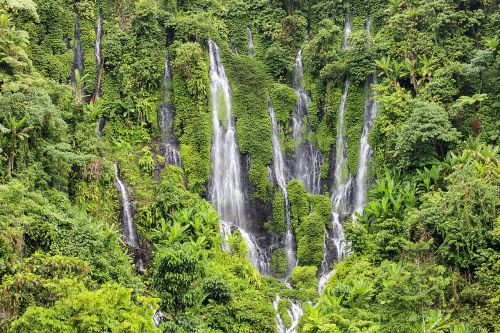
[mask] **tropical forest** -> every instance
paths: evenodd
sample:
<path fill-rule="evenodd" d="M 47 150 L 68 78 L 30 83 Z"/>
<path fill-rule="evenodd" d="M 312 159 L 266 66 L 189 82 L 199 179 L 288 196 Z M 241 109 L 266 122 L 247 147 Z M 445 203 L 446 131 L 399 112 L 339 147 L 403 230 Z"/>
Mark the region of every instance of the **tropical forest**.
<path fill-rule="evenodd" d="M 500 333 L 500 7 L 492 0 L 0 0 L 0 333 Z"/>

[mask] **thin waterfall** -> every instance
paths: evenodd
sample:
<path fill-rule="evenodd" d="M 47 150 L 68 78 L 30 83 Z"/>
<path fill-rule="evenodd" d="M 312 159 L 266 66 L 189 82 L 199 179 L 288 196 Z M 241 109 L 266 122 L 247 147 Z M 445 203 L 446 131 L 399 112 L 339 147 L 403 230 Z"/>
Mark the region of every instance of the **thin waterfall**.
<path fill-rule="evenodd" d="M 298 324 L 301 317 L 302 317 L 303 313 L 302 305 L 297 301 L 293 300 L 291 301 L 292 305 L 291 309 L 287 309 L 287 313 L 291 319 L 291 323 L 290 327 L 286 327 L 286 326 L 278 311 L 279 303 L 281 299 L 277 293 L 275 300 L 273 301 L 273 305 L 276 314 L 277 324 L 278 333 L 296 333 Z"/>
<path fill-rule="evenodd" d="M 320 168 L 322 161 L 322 157 L 319 151 L 315 148 L 313 144 L 306 140 L 304 134 L 309 134 L 310 129 L 307 123 L 307 118 L 309 111 L 309 106 L 311 101 L 303 86 L 303 74 L 302 51 L 300 49 L 296 56 L 293 74 L 293 80 L 292 84 L 297 96 L 297 103 L 292 118 L 292 137 L 297 146 L 295 151 L 294 172 L 295 178 L 302 182 L 305 186 L 307 191 L 311 193 L 316 194 L 320 192 Z"/>
<path fill-rule="evenodd" d="M 119 175 L 119 171 L 117 162 L 114 162 L 114 168 L 115 174 L 116 186 L 121 195 L 122 209 L 122 215 L 123 233 L 124 241 L 130 246 L 135 248 L 139 247 L 137 234 L 132 214 L 132 210 L 131 205 L 129 199 L 129 195 L 127 190 Z"/>
<path fill-rule="evenodd" d="M 273 155 L 273 164 L 276 181 L 281 190 L 284 199 L 286 223 L 285 240 L 285 249 L 287 256 L 288 269 L 287 276 L 291 274 L 292 269 L 297 265 L 297 261 L 295 251 L 296 246 L 293 232 L 291 222 L 290 207 L 287 190 L 286 189 L 285 166 L 283 155 L 279 139 L 279 129 L 274 111 L 270 97 L 268 99 L 268 109 L 272 123 L 272 133 Z"/>
<path fill-rule="evenodd" d="M 350 11 L 349 11 L 346 17 L 343 30 L 342 49 L 347 49 L 350 47 L 348 39 L 352 33 L 353 26 L 352 23 L 352 15 Z"/>
<path fill-rule="evenodd" d="M 212 175 L 210 199 L 222 218 L 220 226 L 223 243 L 229 236 L 233 228 L 239 229 L 241 236 L 245 240 L 248 250 L 247 254 L 251 262 L 264 274 L 268 274 L 267 255 L 259 248 L 255 239 L 248 231 L 245 209 L 245 205 L 241 173 L 240 158 L 236 138 L 236 132 L 232 112 L 230 87 L 221 60 L 218 47 L 214 41 L 208 40 L 209 47 L 210 69 L 209 73 L 212 102 L 212 117 L 213 127 L 212 150 L 211 154 L 213 171 Z M 227 244 L 222 246 L 227 248 Z"/>
<path fill-rule="evenodd" d="M 102 27 L 102 16 L 100 6 L 100 1 L 96 1 L 97 10 L 96 33 L 96 38 L 94 48 L 94 54 L 96 61 L 96 87 L 92 99 L 93 103 L 95 104 L 100 95 L 102 76 L 103 65 L 101 51 L 101 44 L 103 32 Z"/>
<path fill-rule="evenodd" d="M 162 141 L 165 151 L 165 159 L 168 164 L 181 167 L 181 159 L 177 143 L 177 139 L 174 132 L 174 119 L 175 115 L 174 108 L 172 101 L 173 90 L 171 65 L 169 52 L 167 50 L 166 54 L 163 80 L 162 87 L 163 103 L 159 106 L 158 110 L 160 117 L 160 122 L 162 133 Z"/>
<path fill-rule="evenodd" d="M 372 85 L 375 81 L 375 76 L 372 74 L 368 80 L 367 78 L 365 92 L 366 96 L 365 103 L 365 107 L 364 126 L 360 141 L 359 164 L 356 179 L 356 189 L 354 207 L 354 211 L 360 214 L 362 214 L 364 207 L 366 203 L 367 189 L 368 182 L 367 181 L 368 167 L 372 151 L 368 141 L 369 134 L 376 116 L 377 110 L 377 104 L 374 98 L 371 88 Z"/>
<path fill-rule="evenodd" d="M 365 94 L 365 106 L 363 131 L 360 140 L 359 164 L 356 179 L 356 189 L 354 205 L 354 213 L 362 214 L 366 202 L 368 183 L 367 179 L 368 173 L 368 167 L 372 153 L 371 147 L 369 146 L 368 139 L 377 111 L 377 104 L 374 98 L 374 94 L 372 90 L 372 86 L 376 81 L 376 76 L 373 74 L 366 79 Z M 368 15 L 365 28 L 367 33 L 371 34 L 371 19 Z M 352 218 L 356 218 L 354 214 Z"/>
<path fill-rule="evenodd" d="M 84 61 L 83 53 L 83 49 L 81 44 L 80 29 L 79 19 L 78 14 L 75 14 L 74 34 L 73 45 L 73 50 L 74 56 L 73 63 L 71 71 L 71 80 L 73 87 L 74 92 L 76 95 L 77 81 L 77 77 L 76 72 L 79 71 L 80 78 L 83 77 Z"/>
<path fill-rule="evenodd" d="M 252 33 L 249 27 L 247 25 L 246 30 L 248 45 L 248 49 L 249 55 L 252 59 L 254 56 L 254 45 L 253 40 Z"/>
<path fill-rule="evenodd" d="M 101 47 L 102 37 L 103 33 L 102 26 L 102 16 L 100 6 L 100 1 L 96 1 L 97 9 L 96 34 L 96 38 L 94 48 L 94 54 L 96 61 L 96 87 L 94 93 L 92 97 L 92 101 L 95 105 L 100 95 L 102 78 L 103 64 L 102 60 Z M 106 123 L 106 117 L 103 115 L 101 115 L 96 130 L 98 138 L 103 135 L 103 130 Z"/>
<path fill-rule="evenodd" d="M 336 152 L 335 164 L 334 189 L 333 194 L 331 199 L 332 203 L 332 218 L 333 238 L 337 252 L 337 259 L 339 260 L 343 258 L 345 254 L 345 241 L 342 223 L 343 214 L 349 214 L 350 210 L 349 198 L 350 200 L 352 178 L 349 174 L 347 160 L 347 147 L 344 128 L 345 112 L 347 104 L 347 98 L 349 82 L 347 79 L 344 84 L 344 89 L 339 110 L 337 125 Z"/>
<path fill-rule="evenodd" d="M 339 108 L 337 126 L 335 153 L 334 185 L 331 199 L 332 205 L 332 226 L 331 230 L 325 229 L 325 254 L 321 265 L 318 291 L 321 292 L 331 276 L 330 272 L 333 259 L 340 260 L 346 255 L 346 246 L 342 223 L 344 218 L 352 212 L 350 203 L 352 188 L 352 178 L 349 173 L 347 155 L 347 145 L 344 126 L 349 84 L 349 80 L 347 78 L 344 83 L 343 91 Z M 352 31 L 351 13 L 349 11 L 344 26 L 343 33 L 342 48 L 345 49 L 349 48 L 348 39 Z M 333 243 L 336 254 L 336 258 L 330 253 L 331 249 L 326 246 L 328 242 Z"/>

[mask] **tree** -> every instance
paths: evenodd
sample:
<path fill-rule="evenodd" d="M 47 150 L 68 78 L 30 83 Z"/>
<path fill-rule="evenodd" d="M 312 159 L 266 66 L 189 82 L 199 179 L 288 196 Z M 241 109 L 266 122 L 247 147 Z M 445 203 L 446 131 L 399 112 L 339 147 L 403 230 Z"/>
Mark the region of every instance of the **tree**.
<path fill-rule="evenodd" d="M 93 291 L 85 290 L 71 295 L 55 303 L 53 307 L 46 308 L 42 307 L 30 307 L 23 316 L 13 322 L 8 332 L 25 333 L 35 332 L 46 333 L 108 332 L 123 332 L 134 333 L 138 332 L 149 333 L 159 332 L 151 320 L 155 303 L 153 298 L 132 295 L 132 290 L 117 284 L 105 284 L 100 289 Z"/>
<path fill-rule="evenodd" d="M 29 136 L 28 133 L 32 128 L 27 126 L 26 122 L 27 118 L 25 117 L 21 118 L 20 120 L 16 120 L 10 113 L 8 116 L 4 116 L 4 123 L 7 128 L 6 139 L 1 140 L 5 142 L 0 142 L 1 143 L 6 146 L 6 150 L 8 157 L 8 166 L 7 168 L 8 174 L 10 177 L 14 169 L 15 163 L 15 158 L 17 153 L 18 145 L 18 141 L 23 141 L 27 140 Z"/>
<path fill-rule="evenodd" d="M 467 96 L 461 96 L 457 101 L 457 105 L 461 107 L 470 106 L 472 111 L 472 119 L 471 128 L 474 135 L 478 136 L 481 124 L 477 116 L 477 108 L 479 104 L 487 99 L 487 94 L 475 94 L 471 97 Z"/>
<path fill-rule="evenodd" d="M 189 242 L 182 244 L 175 244 L 171 247 L 165 247 L 160 249 L 155 256 L 154 264 L 155 268 L 153 275 L 153 283 L 161 299 L 160 304 L 160 310 L 172 315 L 177 315 L 187 308 L 197 305 L 202 299 L 198 284 L 201 278 L 205 277 L 205 269 L 200 252 L 195 250 Z"/>
<path fill-rule="evenodd" d="M 399 159 L 399 166 L 404 167 L 417 166 L 429 163 L 438 156 L 444 156 L 449 146 L 458 140 L 459 135 L 455 128 L 453 128 L 444 109 L 435 103 L 418 102 L 410 117 L 404 122 L 398 134 L 395 150 L 395 154 Z"/>

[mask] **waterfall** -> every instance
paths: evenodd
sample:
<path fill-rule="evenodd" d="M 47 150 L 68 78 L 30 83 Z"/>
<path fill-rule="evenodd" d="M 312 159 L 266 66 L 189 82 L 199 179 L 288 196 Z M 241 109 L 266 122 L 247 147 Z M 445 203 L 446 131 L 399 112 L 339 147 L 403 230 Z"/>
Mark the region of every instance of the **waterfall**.
<path fill-rule="evenodd" d="M 212 101 L 212 120 L 213 124 L 212 155 L 213 172 L 211 183 L 211 201 L 221 216 L 220 226 L 223 243 L 227 241 L 233 227 L 238 229 L 248 248 L 247 254 L 251 262 L 264 274 L 268 274 L 268 259 L 263 250 L 258 247 L 255 237 L 248 233 L 248 228 L 245 213 L 245 205 L 241 174 L 241 168 L 239 152 L 236 139 L 236 132 L 232 112 L 230 87 L 221 60 L 218 47 L 215 42 L 209 39 L 210 79 L 210 86 Z M 226 249 L 229 245 L 223 244 Z"/>
<path fill-rule="evenodd" d="M 373 92 L 371 92 L 371 86 L 374 82 L 376 76 L 372 75 L 366 82 L 365 95 L 366 93 L 365 105 L 364 128 L 360 140 L 359 163 L 356 179 L 356 190 L 354 206 L 354 211 L 360 214 L 362 213 L 366 203 L 367 189 L 367 181 L 368 165 L 370 161 L 371 152 L 371 148 L 368 143 L 368 137 L 373 124 L 377 110 L 377 104 L 373 97 Z"/>
<path fill-rule="evenodd" d="M 97 8 L 98 10 L 97 14 L 96 31 L 96 38 L 94 48 L 94 54 L 96 61 L 97 68 L 96 69 L 96 86 L 94 94 L 92 98 L 94 105 L 99 97 L 101 87 L 102 73 L 103 67 L 101 51 L 101 43 L 103 31 L 102 30 L 102 16 L 100 8 L 100 2 L 96 1 Z"/>
<path fill-rule="evenodd" d="M 96 57 L 97 70 L 99 70 L 101 66 L 101 49 L 102 29 L 102 15 L 100 9 L 98 9 L 97 21 L 96 26 L 96 37 L 94 51 L 95 59 Z"/>
<path fill-rule="evenodd" d="M 348 214 L 350 209 L 349 200 L 350 199 L 352 178 L 349 174 L 347 162 L 347 148 L 344 130 L 345 110 L 346 110 L 349 81 L 347 79 L 344 84 L 344 88 L 339 109 L 337 125 L 336 150 L 335 167 L 335 174 L 334 178 L 335 186 L 331 200 L 332 202 L 332 218 L 333 238 L 337 252 L 337 259 L 340 260 L 345 254 L 345 242 L 342 224 L 342 215 Z"/>
<path fill-rule="evenodd" d="M 343 30 L 342 49 L 347 49 L 351 46 L 349 46 L 348 39 L 352 33 L 353 26 L 352 23 L 351 19 L 352 15 L 350 11 L 349 11 L 346 17 Z"/>
<path fill-rule="evenodd" d="M 364 126 L 360 140 L 359 165 L 356 180 L 356 191 L 354 205 L 354 212 L 362 214 L 366 202 L 368 182 L 367 180 L 368 166 L 372 151 L 368 143 L 368 139 L 377 111 L 377 106 L 372 89 L 372 84 L 374 84 L 376 80 L 376 75 L 372 74 L 366 79 L 365 94 Z M 371 34 L 371 19 L 368 15 L 365 28 L 367 33 Z"/>
<path fill-rule="evenodd" d="M 264 250 L 259 247 L 255 236 L 236 226 L 227 221 L 221 220 L 220 223 L 220 233 L 222 242 L 222 246 L 225 251 L 230 251 L 229 238 L 232 234 L 233 230 L 238 230 L 242 238 L 245 242 L 247 249 L 247 256 L 249 260 L 262 274 L 269 275 L 270 271 L 270 262 L 268 254 Z"/>
<path fill-rule="evenodd" d="M 242 188 L 239 151 L 237 146 L 235 129 L 230 96 L 231 95 L 228 80 L 221 62 L 218 47 L 213 41 L 209 40 L 210 73 L 209 71 L 212 102 L 212 117 L 213 127 L 212 150 L 213 173 L 212 177 L 211 200 L 223 219 L 231 222 L 237 226 L 246 229 L 246 224 L 244 202 L 244 196 Z"/>
<path fill-rule="evenodd" d="M 73 89 L 75 90 L 77 86 L 77 82 L 76 71 L 79 71 L 80 78 L 83 77 L 84 60 L 83 53 L 83 49 L 81 44 L 80 31 L 79 18 L 77 14 L 75 14 L 74 35 L 73 48 L 74 56 L 73 63 L 71 71 L 71 81 L 73 85 Z"/>
<path fill-rule="evenodd" d="M 298 325 L 300 319 L 303 314 L 302 305 L 298 302 L 294 300 L 291 301 L 292 305 L 291 309 L 287 309 L 287 312 L 292 322 L 290 327 L 288 329 L 286 326 L 278 311 L 278 306 L 281 299 L 277 293 L 275 300 L 273 302 L 273 306 L 275 310 L 276 314 L 277 322 L 278 333 L 297 333 L 296 329 Z"/>
<path fill-rule="evenodd" d="M 99 120 L 97 126 L 96 133 L 97 131 L 97 136 L 100 137 L 103 135 L 103 131 L 107 120 L 106 116 L 103 115 L 99 117 Z"/>
<path fill-rule="evenodd" d="M 313 145 L 304 138 L 304 129 L 309 134 L 310 130 L 307 123 L 307 118 L 309 110 L 310 99 L 303 87 L 303 75 L 302 50 L 299 50 L 295 62 L 293 74 L 293 80 L 292 84 L 297 96 L 297 102 L 292 119 L 292 139 L 298 144 L 296 148 L 294 170 L 295 178 L 302 182 L 305 186 L 308 192 L 316 194 L 320 192 L 320 168 L 322 160 L 321 154 Z"/>
<path fill-rule="evenodd" d="M 123 234 L 125 242 L 130 246 L 135 248 L 139 247 L 137 234 L 135 228 L 134 222 L 132 214 L 131 204 L 130 204 L 128 192 L 125 186 L 119 176 L 119 171 L 117 162 L 115 162 L 114 166 L 116 185 L 120 193 L 122 201 L 122 214 Z"/>
<path fill-rule="evenodd" d="M 162 133 L 162 141 L 165 151 L 165 157 L 166 163 L 181 167 L 181 159 L 177 143 L 177 139 L 174 132 L 174 116 L 175 118 L 174 108 L 172 102 L 173 89 L 172 78 L 172 74 L 169 51 L 166 52 L 163 82 L 162 87 L 163 103 L 159 106 L 158 110 L 160 117 L 160 122 Z"/>
<path fill-rule="evenodd" d="M 338 115 L 335 152 L 335 162 L 334 185 L 331 199 L 332 205 L 332 227 L 330 231 L 325 230 L 325 244 L 328 242 L 333 243 L 336 253 L 336 260 L 339 261 L 346 255 L 346 246 L 342 223 L 344 218 L 352 212 L 350 203 L 352 188 L 352 178 L 349 174 L 347 156 L 347 144 L 345 136 L 344 124 L 349 84 L 349 80 L 345 79 Z M 323 261 L 321 265 L 318 292 L 326 285 L 330 276 L 331 265 L 335 257 L 330 253 L 330 248 L 325 246 L 325 253 Z M 344 26 L 343 33 L 342 48 L 345 49 L 349 48 L 348 39 L 352 31 L 351 13 L 349 11 Z"/>
<path fill-rule="evenodd" d="M 99 98 L 101 87 L 102 73 L 103 67 L 101 51 L 101 44 L 103 32 L 102 29 L 102 16 L 100 8 L 100 2 L 96 1 L 97 8 L 98 10 L 97 14 L 96 31 L 96 38 L 94 48 L 94 54 L 96 61 L 97 66 L 96 73 L 96 86 L 94 94 L 92 98 L 93 103 L 96 104 L 98 98 Z M 103 135 L 103 130 L 106 123 L 106 117 L 103 115 L 101 115 L 96 130 L 98 138 Z"/>
<path fill-rule="evenodd" d="M 252 59 L 254 56 L 254 45 L 253 40 L 252 33 L 249 27 L 247 25 L 246 30 L 248 45 L 248 49 L 249 55 Z"/>
<path fill-rule="evenodd" d="M 335 272 L 335 270 L 331 270 L 331 271 L 321 276 L 318 282 L 318 294 L 321 295 L 327 284 L 328 283 Z"/>
<path fill-rule="evenodd" d="M 285 248 L 287 256 L 288 268 L 287 276 L 290 276 L 292 270 L 297 264 L 295 253 L 295 248 L 296 246 L 291 223 L 290 207 L 287 190 L 286 189 L 285 166 L 283 155 L 280 144 L 279 137 L 279 130 L 271 99 L 268 97 L 268 109 L 272 123 L 272 133 L 273 155 L 273 163 L 274 171 L 277 183 L 281 190 L 284 199 L 285 207 L 286 224 L 285 241 Z"/>

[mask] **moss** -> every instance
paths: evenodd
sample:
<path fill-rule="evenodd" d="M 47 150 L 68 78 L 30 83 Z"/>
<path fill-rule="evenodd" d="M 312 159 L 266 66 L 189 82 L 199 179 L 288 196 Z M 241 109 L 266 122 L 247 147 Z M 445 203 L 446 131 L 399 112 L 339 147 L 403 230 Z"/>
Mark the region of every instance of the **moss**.
<path fill-rule="evenodd" d="M 319 266 L 321 264 L 323 256 L 324 236 L 324 228 L 325 222 L 321 215 L 314 211 L 313 213 L 309 214 L 296 230 L 297 246 L 297 257 L 301 265 Z"/>
<path fill-rule="evenodd" d="M 274 250 L 271 256 L 271 275 L 277 278 L 283 278 L 286 276 L 288 269 L 288 265 L 287 261 L 286 250 L 282 248 L 281 248 Z"/>
<path fill-rule="evenodd" d="M 210 174 L 210 155 L 212 130 L 211 117 L 206 90 L 199 90 L 209 86 L 208 69 L 204 53 L 199 45 L 195 43 L 175 44 L 173 48 L 174 60 L 174 73 L 173 78 L 174 102 L 176 111 L 175 128 L 180 145 L 180 151 L 184 166 L 189 190 L 198 193 L 203 193 Z M 190 51 L 186 59 L 186 50 Z"/>
<path fill-rule="evenodd" d="M 72 49 L 67 47 L 67 43 L 63 38 L 64 36 L 68 37 L 68 43 L 73 39 L 74 27 L 74 14 L 70 6 L 64 5 L 59 1 L 53 0 L 47 1 L 37 1 L 37 12 L 40 18 L 40 23 L 33 22 L 29 24 L 26 24 L 22 27 L 29 32 L 30 37 L 29 52 L 34 65 L 39 71 L 54 80 L 60 83 L 66 82 L 69 77 L 73 61 L 73 53 Z"/>
<path fill-rule="evenodd" d="M 309 195 L 309 200 L 311 207 L 312 212 L 316 212 L 320 215 L 324 222 L 327 227 L 331 226 L 331 200 L 327 192 L 326 194 L 322 195 Z"/>
<path fill-rule="evenodd" d="M 272 222 L 270 230 L 271 233 L 283 235 L 286 229 L 285 204 L 283 195 L 281 191 L 277 190 L 275 193 L 274 198 L 272 204 Z"/>
<path fill-rule="evenodd" d="M 290 281 L 293 287 L 297 289 L 316 289 L 317 283 L 318 283 L 316 275 L 317 275 L 317 267 L 311 266 L 296 266 L 293 270 L 290 277 Z"/>
<path fill-rule="evenodd" d="M 316 139 L 317 145 L 325 157 L 320 170 L 322 179 L 324 180 L 328 179 L 330 168 L 330 160 L 331 151 L 335 145 L 337 118 L 343 88 L 335 86 L 333 83 L 329 83 L 326 89 L 324 106 L 323 107 L 323 116 L 321 120 L 318 124 L 318 127 L 316 133 Z M 329 190 L 328 188 L 324 190 Z"/>
<path fill-rule="evenodd" d="M 296 180 L 291 180 L 287 185 L 287 190 L 289 199 L 292 224 L 296 232 L 301 224 L 305 219 L 309 212 L 309 204 L 306 190 L 304 186 L 300 181 Z"/>
<path fill-rule="evenodd" d="M 250 168 L 249 175 L 250 181 L 256 187 L 252 197 L 265 201 L 270 199 L 269 195 L 272 185 L 268 179 L 268 171 L 266 166 L 272 163 L 272 143 L 271 139 L 272 127 L 267 110 L 267 85 L 270 79 L 261 63 L 248 57 L 239 57 L 235 55 L 226 48 L 221 48 L 221 52 L 225 69 L 229 79 L 232 92 L 232 101 L 238 136 L 238 143 L 241 153 L 250 155 Z"/>
<path fill-rule="evenodd" d="M 290 87 L 286 85 L 277 83 L 273 83 L 269 88 L 269 95 L 272 101 L 273 107 L 277 120 L 282 126 L 283 132 L 286 133 L 290 130 L 288 124 L 292 114 L 292 112 L 297 102 L 297 97 L 294 90 Z"/>

